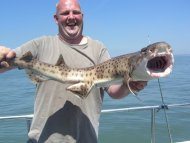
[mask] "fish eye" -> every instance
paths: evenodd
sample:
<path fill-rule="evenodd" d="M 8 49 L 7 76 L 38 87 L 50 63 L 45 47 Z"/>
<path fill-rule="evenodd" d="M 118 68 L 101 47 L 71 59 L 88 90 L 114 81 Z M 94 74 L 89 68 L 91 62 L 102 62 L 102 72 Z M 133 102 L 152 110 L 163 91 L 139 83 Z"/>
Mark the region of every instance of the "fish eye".
<path fill-rule="evenodd" d="M 142 48 L 141 51 L 141 53 L 147 52 L 147 48 Z"/>

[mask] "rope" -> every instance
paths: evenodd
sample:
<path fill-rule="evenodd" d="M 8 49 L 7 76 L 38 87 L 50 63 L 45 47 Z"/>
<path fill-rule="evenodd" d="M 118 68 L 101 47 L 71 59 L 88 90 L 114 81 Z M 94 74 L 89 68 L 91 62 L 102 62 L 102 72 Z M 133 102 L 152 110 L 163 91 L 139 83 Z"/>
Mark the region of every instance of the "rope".
<path fill-rule="evenodd" d="M 167 108 L 168 110 L 168 106 L 165 104 L 164 99 L 162 92 L 161 86 L 159 78 L 158 77 L 158 81 L 160 92 L 161 97 L 162 101 L 161 109 L 164 109 L 164 113 L 167 127 L 168 132 L 170 141 L 170 143 L 173 143 L 173 141 L 170 128 L 168 118 L 166 111 Z"/>

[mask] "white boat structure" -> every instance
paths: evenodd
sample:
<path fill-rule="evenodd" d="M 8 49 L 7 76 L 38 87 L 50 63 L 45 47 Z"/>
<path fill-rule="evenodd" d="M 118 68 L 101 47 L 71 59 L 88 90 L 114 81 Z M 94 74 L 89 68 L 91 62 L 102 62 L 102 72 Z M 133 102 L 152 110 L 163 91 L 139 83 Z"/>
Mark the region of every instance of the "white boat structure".
<path fill-rule="evenodd" d="M 160 105 L 152 106 L 146 106 L 136 107 L 126 108 L 110 109 L 102 110 L 102 113 L 108 113 L 119 112 L 140 111 L 149 110 L 151 115 L 151 127 L 150 131 L 151 135 L 150 143 L 156 143 L 156 135 L 155 137 L 156 129 L 155 131 L 156 119 L 155 121 L 156 112 L 159 110 L 163 110 L 170 109 L 174 107 L 179 107 L 177 108 L 184 107 L 190 108 L 190 103 L 184 103 L 182 104 L 176 104 L 164 105 L 158 106 Z M 27 130 L 29 131 L 31 123 L 33 116 L 33 114 L 30 114 L 26 115 L 10 116 L 0 116 L 0 121 L 3 120 L 25 120 L 27 124 Z M 173 142 L 171 138 L 170 143 L 190 143 L 190 140 L 178 142 Z"/>

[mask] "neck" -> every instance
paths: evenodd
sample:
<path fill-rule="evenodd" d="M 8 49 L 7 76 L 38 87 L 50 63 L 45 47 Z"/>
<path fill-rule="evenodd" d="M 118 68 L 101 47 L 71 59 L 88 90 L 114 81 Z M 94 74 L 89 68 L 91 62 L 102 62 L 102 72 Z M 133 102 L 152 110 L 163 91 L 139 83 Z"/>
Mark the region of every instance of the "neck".
<path fill-rule="evenodd" d="M 59 38 L 64 41 L 70 44 L 80 44 L 83 38 L 83 36 L 81 35 L 76 38 L 70 39 L 65 38 L 60 34 L 58 34 Z"/>

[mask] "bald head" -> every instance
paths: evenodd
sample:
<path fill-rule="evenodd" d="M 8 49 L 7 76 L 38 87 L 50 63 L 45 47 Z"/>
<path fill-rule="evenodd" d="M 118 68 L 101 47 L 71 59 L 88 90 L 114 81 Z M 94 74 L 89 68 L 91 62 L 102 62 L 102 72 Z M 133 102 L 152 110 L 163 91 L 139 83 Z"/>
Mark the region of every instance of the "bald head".
<path fill-rule="evenodd" d="M 59 0 L 56 5 L 56 14 L 58 12 L 60 8 L 64 5 L 64 6 L 68 7 L 72 5 L 74 5 L 74 6 L 79 8 L 80 11 L 81 9 L 80 5 L 79 0 Z"/>

